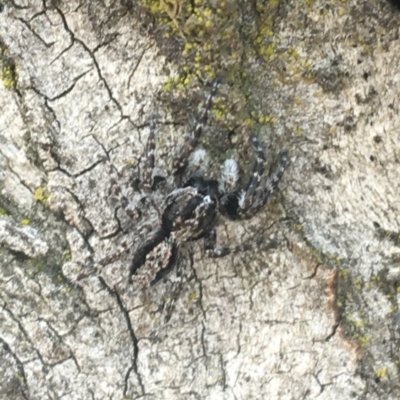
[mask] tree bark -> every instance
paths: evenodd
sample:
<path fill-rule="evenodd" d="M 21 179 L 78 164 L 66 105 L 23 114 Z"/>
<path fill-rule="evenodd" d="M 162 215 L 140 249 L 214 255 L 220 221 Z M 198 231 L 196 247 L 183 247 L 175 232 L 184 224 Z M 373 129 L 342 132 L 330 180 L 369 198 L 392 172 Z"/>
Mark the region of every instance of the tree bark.
<path fill-rule="evenodd" d="M 163 282 L 141 294 L 128 287 L 129 266 L 119 262 L 94 270 L 90 260 L 100 260 L 118 249 L 118 224 L 107 200 L 110 162 L 119 170 L 128 164 L 138 164 L 148 132 L 148 122 L 170 73 L 179 75 L 183 61 L 168 51 L 171 42 L 158 40 L 157 29 L 145 32 L 136 2 L 115 2 L 108 7 L 96 2 L 25 1 L 0 3 L 0 245 L 0 398 L 9 399 L 304 399 L 399 398 L 399 298 L 400 118 L 399 114 L 400 70 L 399 13 L 386 2 L 278 2 L 273 22 L 278 45 L 258 51 L 259 58 L 245 59 L 246 73 L 259 77 L 259 86 L 249 88 L 255 107 L 267 111 L 276 123 L 257 125 L 272 162 L 277 152 L 286 148 L 290 151 L 290 167 L 286 172 L 281 193 L 253 219 L 242 222 L 219 221 L 218 242 L 233 245 L 265 235 L 274 237 L 280 246 L 272 251 L 255 250 L 215 260 L 206 259 L 200 243 L 195 243 L 189 260 L 193 278 L 187 282 L 168 324 L 160 323 L 160 304 L 169 295 Z M 167 171 L 188 121 L 159 109 L 161 138 L 156 160 Z M 241 123 L 239 134 L 223 143 L 245 164 L 248 132 Z M 242 12 L 237 31 L 244 35 L 256 19 L 244 7 L 265 7 L 263 2 L 230 2 Z M 225 100 L 237 89 L 230 80 L 220 89 Z M 209 147 L 218 147 L 218 135 L 229 137 L 228 130 L 207 137 Z M 175 14 L 166 14 L 179 27 L 179 6 Z M 189 41 L 186 29 L 179 29 L 181 42 Z M 167 93 L 171 104 L 183 100 Z M 286 70 L 271 70 L 285 61 Z M 267 53 L 271 64 L 259 61 Z M 197 84 L 199 94 L 208 91 Z M 279 57 L 292 57 L 292 64 Z"/>

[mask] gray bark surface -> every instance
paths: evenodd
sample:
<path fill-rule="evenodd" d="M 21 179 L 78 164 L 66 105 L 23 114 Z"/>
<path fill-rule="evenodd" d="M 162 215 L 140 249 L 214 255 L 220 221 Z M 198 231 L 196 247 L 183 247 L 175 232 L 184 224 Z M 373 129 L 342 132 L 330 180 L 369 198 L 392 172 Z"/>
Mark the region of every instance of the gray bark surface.
<path fill-rule="evenodd" d="M 106 5 L 74 1 L 58 2 L 27 1 L 0 6 L 0 59 L 3 72 L 0 87 L 0 399 L 12 399 L 274 399 L 399 399 L 400 322 L 399 303 L 400 120 L 399 111 L 400 75 L 400 15 L 385 2 L 349 1 L 344 13 L 340 13 L 341 2 L 316 2 L 306 11 L 307 23 L 298 29 L 299 5 L 288 3 L 279 25 L 281 42 L 298 53 L 299 63 L 306 61 L 312 75 L 288 84 L 254 60 L 249 73 L 265 77 L 265 82 L 252 90 L 260 105 L 278 120 L 275 126 L 260 130 L 271 163 L 278 151 L 288 147 L 292 158 L 279 195 L 252 220 L 241 222 L 219 221 L 218 242 L 232 245 L 265 235 L 277 239 L 279 248 L 269 251 L 256 250 L 215 260 L 206 258 L 200 242 L 193 245 L 192 280 L 187 282 L 168 324 L 160 323 L 160 303 L 168 294 L 163 283 L 139 294 L 127 285 L 129 266 L 117 262 L 91 274 L 89 258 L 100 260 L 118 249 L 117 222 L 107 199 L 110 180 L 106 158 L 119 169 L 139 158 L 148 134 L 148 121 L 165 80 L 177 70 L 150 34 L 145 34 L 125 3 Z M 173 154 L 183 139 L 186 124 L 160 109 L 162 145 L 156 157 L 161 168 L 169 170 Z M 232 142 L 235 154 L 245 152 L 247 131 Z M 222 95 L 229 96 L 229 87 L 221 87 Z"/>

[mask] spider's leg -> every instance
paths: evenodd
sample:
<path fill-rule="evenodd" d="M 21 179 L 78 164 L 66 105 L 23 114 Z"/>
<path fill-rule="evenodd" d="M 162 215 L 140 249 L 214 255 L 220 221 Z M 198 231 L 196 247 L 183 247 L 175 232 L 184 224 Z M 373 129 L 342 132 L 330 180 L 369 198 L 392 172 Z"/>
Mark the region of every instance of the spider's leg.
<path fill-rule="evenodd" d="M 204 238 L 204 249 L 207 251 L 213 251 L 216 247 L 217 238 L 216 229 L 214 228 L 212 228 L 209 232 Z"/>
<path fill-rule="evenodd" d="M 212 89 L 207 98 L 202 111 L 200 115 L 196 121 L 193 129 L 192 136 L 189 140 L 185 142 L 180 151 L 180 155 L 173 165 L 174 175 L 178 177 L 182 176 L 188 164 L 190 156 L 199 143 L 199 140 L 203 132 L 204 127 L 208 119 L 208 116 L 213 104 L 213 100 L 217 93 L 219 87 L 221 83 L 221 79 L 216 79 L 213 84 Z"/>
<path fill-rule="evenodd" d="M 226 159 L 222 168 L 220 181 L 219 186 L 220 192 L 224 194 L 228 194 L 233 192 L 236 186 L 239 179 L 239 169 L 237 163 L 234 159 Z"/>
<path fill-rule="evenodd" d="M 288 163 L 289 153 L 286 149 L 285 151 L 281 152 L 278 159 L 276 167 L 268 179 L 265 186 L 262 190 L 259 197 L 262 205 L 266 203 L 270 195 L 271 195 L 277 190 L 279 182 L 281 180 L 285 170 Z"/>
<path fill-rule="evenodd" d="M 115 262 L 121 259 L 124 255 L 129 254 L 130 250 L 126 242 L 122 242 L 119 247 L 118 250 L 111 255 L 104 258 L 97 263 L 98 265 L 102 267 Z"/>
<path fill-rule="evenodd" d="M 255 154 L 255 162 L 251 174 L 250 178 L 247 184 L 244 189 L 240 192 L 238 200 L 238 204 L 239 208 L 238 212 L 244 216 L 251 208 L 254 202 L 256 193 L 260 183 L 263 172 L 264 174 L 265 156 L 264 151 L 260 141 L 255 135 L 251 135 L 250 139 L 252 143 Z"/>
<path fill-rule="evenodd" d="M 126 187 L 131 188 L 131 186 L 125 182 L 121 185 L 118 183 L 123 179 L 122 175 L 118 172 L 114 166 L 111 166 L 109 171 L 110 177 L 110 186 L 108 195 L 108 199 L 115 208 L 115 212 L 117 212 L 119 208 L 122 208 L 128 216 L 132 219 L 136 219 L 140 216 L 140 212 L 128 198 L 130 197 L 128 191 L 127 193 Z M 133 176 L 129 176 L 128 182 L 131 182 Z"/>
<path fill-rule="evenodd" d="M 259 140 L 256 136 L 251 136 L 251 139 L 255 153 L 255 163 L 249 181 L 241 191 L 228 193 L 222 197 L 221 204 L 222 202 L 221 212 L 229 217 L 233 219 L 240 218 L 247 218 L 252 216 L 258 212 L 267 202 L 269 198 L 276 190 L 286 168 L 288 161 L 289 155 L 288 151 L 283 151 L 279 156 L 276 166 L 270 175 L 265 184 L 260 185 L 261 179 L 264 172 L 265 157 L 263 149 Z"/>
<path fill-rule="evenodd" d="M 145 151 L 145 155 L 146 159 L 144 167 L 143 176 L 143 186 L 148 189 L 151 189 L 153 186 L 153 172 L 155 164 L 155 155 L 156 135 L 157 127 L 155 114 L 153 114 L 151 118 L 150 125 L 150 131 L 149 136 L 147 140 Z"/>
<path fill-rule="evenodd" d="M 171 285 L 168 296 L 167 295 L 163 307 L 163 323 L 167 323 L 171 317 L 173 311 L 175 307 L 175 304 L 181 294 L 184 283 L 188 281 L 190 277 L 190 269 L 188 265 L 191 261 L 190 257 L 186 254 L 182 253 L 183 248 L 178 248 L 177 252 L 175 274 L 174 276 L 170 278 L 171 282 Z"/>
<path fill-rule="evenodd" d="M 260 239 L 229 247 L 227 246 L 217 246 L 215 242 L 215 247 L 206 249 L 206 253 L 208 257 L 215 258 L 223 257 L 230 254 L 236 254 L 242 252 L 249 251 L 255 249 L 268 250 L 277 247 L 277 242 L 274 240 L 270 240 L 266 242 L 264 239 Z M 210 246 L 212 242 L 208 242 L 205 246 Z"/>
<path fill-rule="evenodd" d="M 185 171 L 185 178 L 182 180 L 185 182 L 194 176 L 203 176 L 208 169 L 210 159 L 208 154 L 205 149 L 201 148 L 197 148 L 199 149 L 194 150 L 189 158 L 188 165 Z"/>
<path fill-rule="evenodd" d="M 235 191 L 239 178 L 239 169 L 237 163 L 234 159 L 226 159 L 222 168 L 220 181 L 218 187 L 220 202 L 220 212 L 225 215 L 232 218 L 237 213 L 238 203 L 238 195 Z"/>
<path fill-rule="evenodd" d="M 252 203 L 249 206 L 242 214 L 247 216 L 251 216 L 257 213 L 267 202 L 272 194 L 278 189 L 278 185 L 283 176 L 285 170 L 288 163 L 289 156 L 289 152 L 285 150 L 286 151 L 281 152 L 276 163 L 275 167 L 272 171 L 265 184 L 259 187 L 254 194 Z"/>
<path fill-rule="evenodd" d="M 122 195 L 122 189 L 118 182 L 120 179 L 120 175 L 118 171 L 112 164 L 108 164 L 109 168 L 110 184 L 110 186 L 108 190 L 108 197 L 110 201 L 115 202 L 121 202 L 121 198 L 122 198 L 126 197 Z"/>

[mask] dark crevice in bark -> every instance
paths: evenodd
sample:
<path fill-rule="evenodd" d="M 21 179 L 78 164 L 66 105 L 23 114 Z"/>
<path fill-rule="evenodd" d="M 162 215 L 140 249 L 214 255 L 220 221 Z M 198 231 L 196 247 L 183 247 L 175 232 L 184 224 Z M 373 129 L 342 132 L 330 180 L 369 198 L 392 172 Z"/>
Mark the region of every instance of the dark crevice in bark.
<path fill-rule="evenodd" d="M 119 294 L 116 290 L 109 287 L 103 278 L 99 277 L 98 279 L 102 285 L 107 291 L 116 301 L 121 311 L 125 318 L 127 326 L 128 331 L 132 342 L 133 348 L 132 366 L 128 370 L 126 374 L 125 379 L 124 396 L 128 395 L 127 394 L 129 382 L 130 371 L 134 371 L 138 381 L 140 388 L 142 397 L 145 393 L 144 384 L 143 384 L 141 376 L 138 370 L 138 363 L 139 351 L 138 340 L 135 334 L 128 311 L 125 307 Z"/>
<path fill-rule="evenodd" d="M 21 387 L 21 393 L 24 399 L 29 399 L 29 388 L 28 388 L 26 376 L 23 364 L 12 350 L 9 344 L 1 337 L 0 338 L 0 343 L 2 344 L 3 348 L 7 353 L 11 355 L 17 366 L 18 372 L 20 374 L 21 378 L 20 380 L 21 384 L 20 389 Z"/>

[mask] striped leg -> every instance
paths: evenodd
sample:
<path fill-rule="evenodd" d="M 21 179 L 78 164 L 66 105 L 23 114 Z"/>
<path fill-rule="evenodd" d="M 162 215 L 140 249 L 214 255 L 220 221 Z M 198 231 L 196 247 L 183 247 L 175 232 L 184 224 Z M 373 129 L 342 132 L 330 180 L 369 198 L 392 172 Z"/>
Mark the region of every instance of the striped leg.
<path fill-rule="evenodd" d="M 144 167 L 143 176 L 143 186 L 148 189 L 151 189 L 153 186 L 153 172 L 155 164 L 155 147 L 157 126 L 156 121 L 156 116 L 154 113 L 151 118 L 150 125 L 150 131 L 146 146 L 145 153 L 146 158 Z"/>
<path fill-rule="evenodd" d="M 285 170 L 288 162 L 289 155 L 288 151 L 283 151 L 279 156 L 278 160 L 275 167 L 264 185 L 258 187 L 252 196 L 252 200 L 247 209 L 240 209 L 239 212 L 241 216 L 248 217 L 252 216 L 255 214 L 267 203 L 271 195 L 278 189 L 278 185 L 283 176 Z"/>
<path fill-rule="evenodd" d="M 133 202 L 129 200 L 130 196 L 129 189 L 127 189 L 126 181 L 128 182 L 132 182 L 133 178 L 131 175 L 131 171 L 126 170 L 121 173 L 117 171 L 117 170 L 114 166 L 110 165 L 110 171 L 109 169 L 110 178 L 110 182 L 109 195 L 108 199 L 113 207 L 116 213 L 118 212 L 118 209 L 122 208 L 125 212 L 128 217 L 132 219 L 137 219 L 140 215 L 140 211 Z M 123 181 L 123 178 L 125 178 L 124 182 L 122 184 L 118 183 Z M 128 176 L 124 177 L 124 174 Z M 131 185 L 128 185 L 130 189 Z"/>
<path fill-rule="evenodd" d="M 236 254 L 242 252 L 249 251 L 255 249 L 268 250 L 277 247 L 277 242 L 274 240 L 265 241 L 263 238 L 250 242 L 248 242 L 230 247 L 226 246 L 217 246 L 216 241 L 216 232 L 214 228 L 210 233 L 205 239 L 204 248 L 205 246 L 207 256 L 212 258 L 216 258 L 223 257 L 230 254 Z"/>
<path fill-rule="evenodd" d="M 224 195 L 231 193 L 233 193 L 238 182 L 239 178 L 239 168 L 236 161 L 233 159 L 226 159 L 222 168 L 220 181 L 219 186 L 220 193 Z"/>
<path fill-rule="evenodd" d="M 175 308 L 175 305 L 181 294 L 184 284 L 189 281 L 192 276 L 191 269 L 192 259 L 187 250 L 182 248 L 177 248 L 177 252 L 175 269 L 175 273 L 169 275 L 168 280 L 170 281 L 170 285 L 168 293 L 166 293 L 164 301 L 162 308 L 161 323 L 163 325 L 169 321 Z"/>
<path fill-rule="evenodd" d="M 279 156 L 276 166 L 264 184 L 261 184 L 261 179 L 264 172 L 265 157 L 263 148 L 259 140 L 256 136 L 252 135 L 251 140 L 255 153 L 255 163 L 249 180 L 245 187 L 239 192 L 229 192 L 222 197 L 222 212 L 232 219 L 243 218 L 249 218 L 258 212 L 267 202 L 270 197 L 278 188 L 278 184 L 282 178 L 288 162 L 289 156 L 288 151 L 283 151 Z"/>
<path fill-rule="evenodd" d="M 221 84 L 221 79 L 216 79 L 213 84 L 212 89 L 207 98 L 202 111 L 200 115 L 196 121 L 193 129 L 192 136 L 182 147 L 180 151 L 180 155 L 173 165 L 174 173 L 175 177 L 181 177 L 184 173 L 189 161 L 190 156 L 199 143 L 199 140 L 203 132 L 204 127 L 208 119 L 209 113 L 211 109 L 213 104 L 213 100 L 217 93 L 218 89 Z"/>
<path fill-rule="evenodd" d="M 238 202 L 239 209 L 238 212 L 243 215 L 244 215 L 250 211 L 254 202 L 254 198 L 257 192 L 262 176 L 264 172 L 265 164 L 265 157 L 263 148 L 259 139 L 255 135 L 251 135 L 250 139 L 255 153 L 255 161 L 251 175 L 249 181 L 243 190 L 240 192 Z"/>
<path fill-rule="evenodd" d="M 286 150 L 280 153 L 276 167 L 272 173 L 267 180 L 266 185 L 262 189 L 257 196 L 257 201 L 255 205 L 258 207 L 257 210 L 264 205 L 265 205 L 271 195 L 278 189 L 278 185 L 283 176 L 285 170 L 287 166 L 289 158 L 289 152 Z"/>

